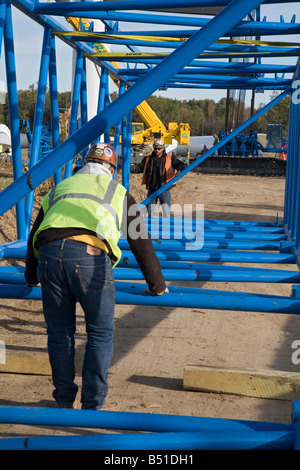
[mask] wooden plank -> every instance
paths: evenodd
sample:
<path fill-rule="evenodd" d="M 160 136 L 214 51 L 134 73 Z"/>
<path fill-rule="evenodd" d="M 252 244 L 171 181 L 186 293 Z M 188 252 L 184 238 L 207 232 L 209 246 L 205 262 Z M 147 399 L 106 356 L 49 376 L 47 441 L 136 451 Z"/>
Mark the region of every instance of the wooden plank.
<path fill-rule="evenodd" d="M 28 374 L 35 375 L 50 375 L 52 374 L 47 352 L 38 352 L 34 350 L 27 351 L 23 351 L 16 349 L 12 349 L 6 348 L 5 351 L 2 350 L 0 365 L 0 373 Z"/>
<path fill-rule="evenodd" d="M 183 388 L 187 390 L 211 392 L 224 393 L 254 397 L 285 400 L 300 400 L 300 374 L 296 373 L 283 371 L 244 369 L 216 367 L 189 364 L 184 368 L 183 381 Z"/>

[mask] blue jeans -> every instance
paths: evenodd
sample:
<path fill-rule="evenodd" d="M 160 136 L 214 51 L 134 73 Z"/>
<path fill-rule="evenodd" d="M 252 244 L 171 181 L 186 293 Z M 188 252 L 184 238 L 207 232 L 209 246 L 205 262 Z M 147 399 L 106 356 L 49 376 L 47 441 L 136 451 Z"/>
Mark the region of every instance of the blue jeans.
<path fill-rule="evenodd" d="M 166 190 L 157 197 L 149 202 L 147 205 L 148 215 L 150 217 L 154 215 L 154 209 L 157 202 L 159 199 L 160 205 L 161 203 L 163 217 L 170 217 L 171 196 L 171 194 L 170 190 Z M 150 190 L 149 188 L 148 192 L 147 197 L 157 191 L 155 190 Z"/>
<path fill-rule="evenodd" d="M 103 250 L 99 250 L 100 254 L 93 255 L 87 253 L 87 245 L 77 241 L 64 239 L 45 244 L 39 251 L 38 278 L 41 284 L 44 315 L 47 327 L 49 360 L 52 368 L 53 383 L 55 388 L 53 396 L 60 406 L 68 406 L 74 403 L 77 394 L 78 388 L 74 382 L 75 376 L 75 343 L 74 336 L 76 328 L 76 303 L 79 302 L 84 312 L 86 325 L 87 340 L 82 371 L 82 388 L 81 401 L 83 409 L 100 409 L 104 404 L 108 389 L 107 375 L 113 352 L 115 293 L 115 285 L 110 258 Z"/>

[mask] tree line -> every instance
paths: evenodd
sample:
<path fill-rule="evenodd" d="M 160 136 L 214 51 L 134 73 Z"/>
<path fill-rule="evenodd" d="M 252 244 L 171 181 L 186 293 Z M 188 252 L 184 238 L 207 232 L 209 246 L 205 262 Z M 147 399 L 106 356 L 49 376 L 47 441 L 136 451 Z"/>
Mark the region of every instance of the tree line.
<path fill-rule="evenodd" d="M 190 125 L 191 136 L 196 135 L 211 135 L 220 131 L 230 131 L 232 126 L 235 128 L 251 116 L 251 107 L 246 107 L 243 101 L 231 98 L 229 100 L 222 98 L 217 102 L 211 99 L 195 100 L 182 100 L 153 96 L 148 97 L 147 102 L 167 128 L 169 122 L 186 123 Z M 289 108 L 290 98 L 286 97 L 257 120 L 251 126 L 251 130 L 264 133 L 267 133 L 268 124 L 281 124 L 283 129 L 283 135 L 288 135 L 289 115 Z M 31 84 L 28 90 L 18 90 L 18 97 L 20 127 L 23 120 L 28 120 L 32 129 L 34 118 L 37 94 L 37 85 Z M 61 112 L 63 112 L 71 107 L 71 92 L 58 93 L 58 105 Z M 0 123 L 5 124 L 9 127 L 9 114 L 7 94 L 6 94 L 4 103 L 0 104 Z M 47 91 L 46 95 L 43 121 L 45 125 L 50 125 L 51 121 L 50 100 L 50 95 Z M 229 128 L 225 129 L 226 117 L 228 110 L 232 121 L 234 115 L 236 118 Z M 133 118 L 133 122 L 142 122 L 141 118 L 134 109 Z M 119 95 L 115 92 L 110 95 L 112 102 Z M 255 112 L 264 106 L 261 105 L 252 111 Z M 272 98 L 276 96 L 275 92 Z"/>

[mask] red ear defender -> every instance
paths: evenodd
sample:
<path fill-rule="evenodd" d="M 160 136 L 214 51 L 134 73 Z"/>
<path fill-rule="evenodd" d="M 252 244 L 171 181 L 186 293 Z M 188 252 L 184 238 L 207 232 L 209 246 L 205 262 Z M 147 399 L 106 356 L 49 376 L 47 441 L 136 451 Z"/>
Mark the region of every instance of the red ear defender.
<path fill-rule="evenodd" d="M 108 162 L 116 168 L 117 162 L 117 157 L 116 153 L 114 149 L 111 145 L 104 143 L 96 143 L 90 148 L 85 158 L 86 159 L 94 159 Z"/>

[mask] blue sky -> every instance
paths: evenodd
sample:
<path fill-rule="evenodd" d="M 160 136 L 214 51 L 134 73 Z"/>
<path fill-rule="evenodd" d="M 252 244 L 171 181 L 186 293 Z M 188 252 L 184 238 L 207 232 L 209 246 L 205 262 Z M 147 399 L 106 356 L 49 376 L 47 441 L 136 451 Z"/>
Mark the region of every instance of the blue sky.
<path fill-rule="evenodd" d="M 18 89 L 27 89 L 30 84 L 38 82 L 40 60 L 41 56 L 43 32 L 43 28 L 25 15 L 16 9 L 13 9 L 13 23 L 15 43 L 15 50 L 17 74 L 17 83 Z M 60 92 L 70 90 L 72 86 L 72 52 L 70 47 L 66 45 L 61 41 L 57 39 L 57 49 L 58 87 Z M 300 2 L 281 5 L 261 5 L 261 16 L 266 15 L 268 21 L 280 21 L 280 14 L 283 15 L 285 22 L 289 22 L 295 12 L 296 16 L 296 22 L 300 23 Z M 181 100 L 211 98 L 217 101 L 226 95 L 226 91 L 214 90 L 198 90 L 170 89 L 166 91 L 157 92 L 156 95 L 171 98 L 175 98 Z M 256 106 L 260 103 L 269 101 L 269 94 L 256 94 Z M 2 85 L 5 80 L 5 76 L 3 62 L 3 54 L 2 52 L 0 66 L 0 81 Z M 300 41 L 298 36 L 277 37 L 279 41 Z M 295 58 L 280 59 L 281 63 L 295 63 Z M 136 24 L 134 29 L 139 29 L 140 25 Z M 132 26 L 126 25 L 127 29 Z M 60 17 L 58 21 L 63 21 Z M 272 58 L 272 63 L 276 60 Z M 247 92 L 250 98 L 250 92 Z"/>

